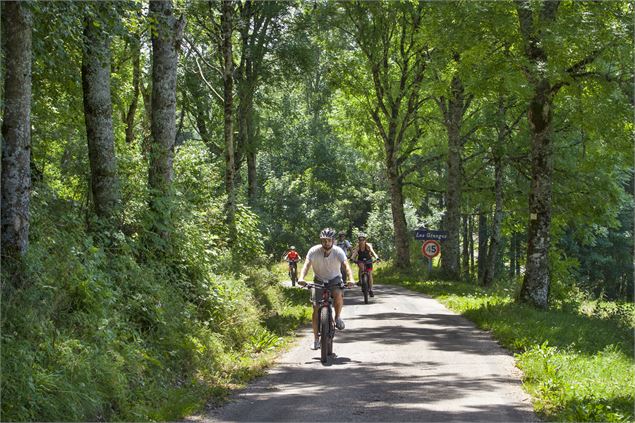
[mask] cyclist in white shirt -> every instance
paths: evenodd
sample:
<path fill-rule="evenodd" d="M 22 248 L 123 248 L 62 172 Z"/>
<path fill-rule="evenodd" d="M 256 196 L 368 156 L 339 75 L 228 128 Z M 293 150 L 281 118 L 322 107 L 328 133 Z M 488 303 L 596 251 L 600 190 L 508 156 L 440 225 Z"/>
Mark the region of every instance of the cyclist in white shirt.
<path fill-rule="evenodd" d="M 353 274 L 350 266 L 348 263 L 346 253 L 340 248 L 334 245 L 335 230 L 329 228 L 324 228 L 320 234 L 320 244 L 314 246 L 307 252 L 305 262 L 298 279 L 299 286 L 305 284 L 304 279 L 312 266 L 314 274 L 318 282 L 328 281 L 328 285 L 331 289 L 332 295 L 334 300 L 335 318 L 336 327 L 341 330 L 345 327 L 344 322 L 340 316 L 343 306 L 343 299 L 342 280 L 340 270 L 342 265 L 344 265 L 349 278 L 348 287 L 353 286 L 354 282 Z M 318 312 L 317 303 L 321 299 L 322 295 L 321 289 L 311 289 L 311 297 L 313 305 L 313 311 L 312 322 L 314 337 L 314 349 L 318 349 L 320 344 L 318 334 Z"/>

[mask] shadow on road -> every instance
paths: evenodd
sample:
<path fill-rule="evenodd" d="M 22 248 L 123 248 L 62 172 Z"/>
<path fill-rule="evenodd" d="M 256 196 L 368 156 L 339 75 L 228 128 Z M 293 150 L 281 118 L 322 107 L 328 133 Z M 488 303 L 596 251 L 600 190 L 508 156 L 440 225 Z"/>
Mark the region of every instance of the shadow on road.
<path fill-rule="evenodd" d="M 537 421 L 534 414 L 518 406 L 500 404 L 465 406 L 453 411 L 435 409 L 435 404 L 500 388 L 501 384 L 510 381 L 503 378 L 493 378 L 474 380 L 459 373 L 446 371 L 432 374 L 425 378 L 404 374 L 405 366 L 436 366 L 435 362 L 403 363 L 384 363 L 380 368 L 369 366 L 318 368 L 279 367 L 267 377 L 266 383 L 253 386 L 245 396 L 252 409 L 260 409 L 266 404 L 267 409 L 276 410 L 275 417 L 262 415 L 230 417 L 231 421 L 315 421 L 319 420 L 334 421 L 429 421 L 502 422 Z M 324 372 L 335 372 L 332 385 L 324 385 Z M 350 358 L 336 357 L 335 364 L 342 364 L 350 362 Z M 333 414 L 324 414 L 333 407 L 338 411 Z M 274 393 L 270 386 L 276 386 Z"/>

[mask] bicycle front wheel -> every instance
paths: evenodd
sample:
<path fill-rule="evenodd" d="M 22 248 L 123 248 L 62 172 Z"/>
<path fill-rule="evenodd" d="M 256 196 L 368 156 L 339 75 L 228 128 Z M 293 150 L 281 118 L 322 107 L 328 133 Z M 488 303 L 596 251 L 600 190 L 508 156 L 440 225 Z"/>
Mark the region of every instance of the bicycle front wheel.
<path fill-rule="evenodd" d="M 329 340 L 331 340 L 329 316 L 328 309 L 324 307 L 320 309 L 320 330 L 321 338 L 320 336 L 321 346 L 321 359 L 322 363 L 326 363 L 328 359 L 329 351 Z"/>
<path fill-rule="evenodd" d="M 361 282 L 361 286 L 364 298 L 364 304 L 368 304 L 369 291 L 368 282 L 368 277 L 366 274 L 362 274 Z"/>

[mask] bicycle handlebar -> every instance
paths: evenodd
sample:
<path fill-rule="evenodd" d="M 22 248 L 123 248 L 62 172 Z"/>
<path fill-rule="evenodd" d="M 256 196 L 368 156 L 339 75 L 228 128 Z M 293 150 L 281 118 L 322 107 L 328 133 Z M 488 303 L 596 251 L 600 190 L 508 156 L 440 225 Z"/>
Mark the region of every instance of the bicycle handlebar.
<path fill-rule="evenodd" d="M 324 284 L 320 284 L 303 281 L 297 281 L 298 285 L 302 287 L 307 289 L 311 288 L 328 289 L 330 290 L 332 287 L 336 286 L 342 289 L 350 289 L 350 287 L 346 286 L 348 285 L 343 283 L 341 284 L 331 286 L 327 286 Z"/>
<path fill-rule="evenodd" d="M 380 257 L 375 259 L 357 260 L 350 259 L 350 261 L 358 264 L 361 263 L 370 264 L 381 261 Z"/>

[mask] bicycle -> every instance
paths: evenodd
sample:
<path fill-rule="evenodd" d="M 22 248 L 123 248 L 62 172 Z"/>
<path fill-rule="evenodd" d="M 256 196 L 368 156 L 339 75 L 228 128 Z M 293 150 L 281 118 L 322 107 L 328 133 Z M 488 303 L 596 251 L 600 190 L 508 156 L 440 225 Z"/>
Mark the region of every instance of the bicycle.
<path fill-rule="evenodd" d="M 287 261 L 289 264 L 289 271 L 288 273 L 293 287 L 294 285 L 295 287 L 297 280 L 297 264 L 298 260 L 288 260 L 288 259 L 284 261 Z"/>
<path fill-rule="evenodd" d="M 380 259 L 367 259 L 365 260 L 353 260 L 359 267 L 359 277 L 358 277 L 364 298 L 364 303 L 368 305 L 369 299 L 368 301 L 370 287 L 369 285 L 370 273 L 372 270 L 372 268 L 368 268 L 367 264 L 371 264 L 375 262 L 380 261 Z"/>
<path fill-rule="evenodd" d="M 331 290 L 335 285 L 329 285 L 328 281 L 318 281 L 322 283 L 308 283 L 303 281 L 298 284 L 308 289 L 313 288 L 322 289 L 322 296 L 318 303 L 318 335 L 320 339 L 321 355 L 321 363 L 327 364 L 329 356 L 333 355 L 333 341 L 335 334 L 335 325 L 333 305 L 333 300 Z"/>

